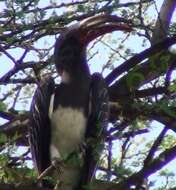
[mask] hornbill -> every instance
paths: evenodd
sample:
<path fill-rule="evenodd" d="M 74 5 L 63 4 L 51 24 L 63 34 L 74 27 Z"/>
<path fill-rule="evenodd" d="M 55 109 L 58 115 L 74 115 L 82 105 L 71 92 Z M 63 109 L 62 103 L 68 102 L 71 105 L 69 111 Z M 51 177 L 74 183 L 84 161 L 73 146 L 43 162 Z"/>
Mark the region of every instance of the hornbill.
<path fill-rule="evenodd" d="M 61 78 L 61 83 L 58 85 L 55 84 L 53 79 L 51 78 L 38 85 L 33 98 L 30 111 L 31 115 L 30 119 L 31 123 L 29 129 L 29 138 L 31 151 L 34 164 L 37 169 L 39 175 L 49 166 L 54 159 L 59 160 L 61 164 L 58 170 L 57 174 L 60 181 L 60 189 L 67 190 L 77 189 L 79 185 L 84 185 L 91 181 L 95 171 L 97 162 L 100 152 L 98 147 L 103 141 L 103 133 L 107 125 L 108 120 L 108 93 L 106 84 L 100 73 L 96 73 L 91 76 L 86 58 L 86 48 L 89 42 L 101 35 L 117 30 L 131 31 L 131 27 L 126 23 L 124 19 L 116 16 L 103 14 L 88 18 L 75 24 L 70 26 L 60 34 L 59 38 L 56 41 L 54 55 L 56 69 Z"/>

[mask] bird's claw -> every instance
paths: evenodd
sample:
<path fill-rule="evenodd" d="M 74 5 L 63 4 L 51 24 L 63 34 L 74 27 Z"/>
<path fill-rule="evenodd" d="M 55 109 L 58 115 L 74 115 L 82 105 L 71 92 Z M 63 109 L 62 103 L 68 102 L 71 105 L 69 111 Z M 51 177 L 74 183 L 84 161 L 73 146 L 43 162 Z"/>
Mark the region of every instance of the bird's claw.
<path fill-rule="evenodd" d="M 86 142 L 82 142 L 84 143 L 81 143 L 79 147 L 79 152 L 82 153 L 80 154 L 84 156 L 86 152 L 86 146 L 87 148 Z"/>

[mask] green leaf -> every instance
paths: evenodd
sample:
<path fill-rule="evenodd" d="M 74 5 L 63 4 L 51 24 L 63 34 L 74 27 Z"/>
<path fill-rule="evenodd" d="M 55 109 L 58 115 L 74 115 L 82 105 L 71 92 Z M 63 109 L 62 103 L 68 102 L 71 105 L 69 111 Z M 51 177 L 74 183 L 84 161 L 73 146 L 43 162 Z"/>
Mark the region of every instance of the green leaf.
<path fill-rule="evenodd" d="M 5 103 L 4 102 L 0 102 L 0 111 L 5 111 L 7 107 Z"/>
<path fill-rule="evenodd" d="M 159 67 L 162 72 L 163 72 L 167 70 L 169 61 L 171 56 L 169 55 L 162 55 L 160 59 L 161 67 Z"/>
<path fill-rule="evenodd" d="M 3 143 L 7 142 L 8 138 L 7 138 L 6 134 L 2 133 L 0 133 L 0 144 L 5 144 Z"/>
<path fill-rule="evenodd" d="M 164 169 L 166 170 L 162 170 L 160 173 L 160 176 L 167 177 L 174 177 L 175 175 L 175 174 L 167 169 Z"/>
<path fill-rule="evenodd" d="M 80 3 L 77 7 L 77 11 L 80 12 L 84 12 L 85 10 L 85 6 L 81 4 Z"/>
<path fill-rule="evenodd" d="M 159 102 L 157 106 L 159 109 L 163 111 L 170 116 L 175 118 L 176 116 L 176 111 L 174 109 L 173 110 L 171 106 L 169 106 L 167 101 L 161 101 L 163 102 Z"/>
<path fill-rule="evenodd" d="M 144 77 L 142 73 L 136 72 L 133 72 L 129 73 L 129 74 L 127 78 L 127 84 L 130 89 L 134 89 L 132 88 L 139 84 L 144 80 Z"/>
<path fill-rule="evenodd" d="M 159 59 L 162 55 L 162 52 L 159 52 L 149 57 L 149 66 L 151 70 L 158 70 L 158 67 L 156 63 L 157 63 Z"/>
<path fill-rule="evenodd" d="M 176 83 L 172 84 L 174 85 L 169 86 L 169 91 L 172 92 L 176 92 Z"/>

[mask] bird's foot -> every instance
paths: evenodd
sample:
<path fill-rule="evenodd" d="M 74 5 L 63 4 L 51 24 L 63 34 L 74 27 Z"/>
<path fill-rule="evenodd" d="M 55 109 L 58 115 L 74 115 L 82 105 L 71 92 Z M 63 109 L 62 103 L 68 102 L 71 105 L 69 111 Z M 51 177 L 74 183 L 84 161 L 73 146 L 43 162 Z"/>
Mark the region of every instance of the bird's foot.
<path fill-rule="evenodd" d="M 37 184 L 40 184 L 41 182 L 44 178 L 44 177 L 49 176 L 49 174 L 54 172 L 55 171 L 59 173 L 60 175 L 61 171 L 61 168 L 63 164 L 62 161 L 58 160 L 53 160 L 50 166 L 43 171 L 38 177 L 37 180 Z"/>
<path fill-rule="evenodd" d="M 86 150 L 86 145 L 87 147 L 86 142 L 84 142 L 80 144 L 79 147 L 79 151 L 84 157 Z"/>
<path fill-rule="evenodd" d="M 37 183 L 40 183 L 42 181 L 44 177 L 48 176 L 49 173 L 54 170 L 54 169 L 53 165 L 51 165 L 43 171 L 38 177 L 37 179 Z"/>
<path fill-rule="evenodd" d="M 52 162 L 52 164 L 51 164 L 58 174 L 59 176 L 61 172 L 61 171 L 64 166 L 64 165 L 63 161 L 62 161 L 58 159 L 54 159 Z"/>
<path fill-rule="evenodd" d="M 60 180 L 57 180 L 56 185 L 55 185 L 53 190 L 57 190 L 61 189 L 62 183 Z"/>

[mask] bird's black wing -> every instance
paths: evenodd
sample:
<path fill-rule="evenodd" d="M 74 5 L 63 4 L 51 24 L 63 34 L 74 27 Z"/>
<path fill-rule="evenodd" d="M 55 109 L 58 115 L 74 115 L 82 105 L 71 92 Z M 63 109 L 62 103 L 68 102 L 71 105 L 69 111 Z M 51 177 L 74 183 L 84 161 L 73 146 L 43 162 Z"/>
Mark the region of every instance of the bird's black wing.
<path fill-rule="evenodd" d="M 103 149 L 104 145 L 104 140 L 106 128 L 108 124 L 109 107 L 108 104 L 109 99 L 108 94 L 108 88 L 104 79 L 103 79 L 102 75 L 98 73 L 93 73 L 90 87 L 89 112 L 88 124 L 86 134 L 86 148 L 84 165 L 83 172 L 83 178 L 82 183 L 85 184 L 91 182 L 96 170 L 96 166 Z"/>
<path fill-rule="evenodd" d="M 50 161 L 49 148 L 51 136 L 50 122 L 49 115 L 49 110 L 51 95 L 53 94 L 54 90 L 54 80 L 51 78 L 47 79 L 46 79 L 44 83 L 38 86 L 35 92 L 32 102 L 30 112 L 30 118 L 29 135 L 29 139 L 32 157 L 33 160 L 36 168 L 37 168 L 38 172 L 38 174 L 40 174 L 50 165 Z"/>

